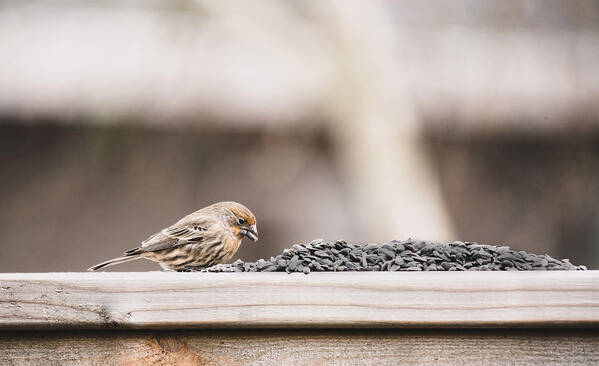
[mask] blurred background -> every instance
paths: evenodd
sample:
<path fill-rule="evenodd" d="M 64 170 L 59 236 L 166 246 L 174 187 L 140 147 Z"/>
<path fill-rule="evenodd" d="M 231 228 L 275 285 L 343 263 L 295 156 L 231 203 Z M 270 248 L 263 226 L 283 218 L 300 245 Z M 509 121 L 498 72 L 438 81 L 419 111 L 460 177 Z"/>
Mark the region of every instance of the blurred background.
<path fill-rule="evenodd" d="M 257 216 L 261 240 L 256 244 L 246 241 L 235 257 L 250 261 L 276 254 L 293 244 L 319 238 L 360 242 L 381 242 L 409 237 L 440 241 L 461 240 L 504 245 L 561 258 L 599 270 L 599 1 L 518 0 L 494 1 L 469 0 L 409 1 L 275 1 L 7 0 L 0 2 L 0 272 L 80 271 L 137 245 L 148 236 L 193 211 L 220 200 L 235 200 L 248 206 Z M 119 271 L 160 269 L 155 263 L 139 261 L 110 268 Z"/>

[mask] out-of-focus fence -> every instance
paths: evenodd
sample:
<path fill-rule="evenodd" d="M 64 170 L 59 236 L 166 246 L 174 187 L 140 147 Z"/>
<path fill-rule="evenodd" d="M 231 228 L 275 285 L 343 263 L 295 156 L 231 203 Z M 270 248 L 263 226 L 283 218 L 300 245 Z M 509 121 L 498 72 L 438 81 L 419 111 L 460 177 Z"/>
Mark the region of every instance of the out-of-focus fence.
<path fill-rule="evenodd" d="M 436 149 L 438 166 L 432 164 L 423 134 L 470 140 L 499 135 L 560 138 L 595 131 L 599 118 L 599 5 L 592 1 L 503 1 L 376 2 L 193 2 L 121 1 L 8 1 L 0 5 L 0 110 L 4 119 L 23 124 L 45 121 L 64 125 L 149 127 L 160 132 L 151 136 L 134 131 L 116 145 L 104 143 L 113 137 L 88 134 L 89 140 L 81 142 L 77 131 L 60 140 L 62 164 L 38 175 L 39 182 L 28 186 L 31 174 L 17 175 L 4 195 L 12 198 L 2 221 L 15 232 L 8 231 L 2 240 L 23 248 L 18 236 L 31 221 L 43 226 L 55 210 L 40 208 L 38 217 L 23 207 L 32 207 L 28 199 L 50 186 L 55 201 L 63 202 L 109 188 L 111 184 L 85 189 L 76 180 L 103 182 L 119 161 L 128 162 L 114 195 L 105 195 L 137 207 L 106 208 L 99 213 L 73 214 L 73 241 L 86 242 L 80 254 L 103 246 L 112 230 L 122 230 L 117 238 L 132 245 L 142 236 L 220 195 L 231 200 L 235 194 L 257 207 L 274 237 L 281 210 L 295 213 L 285 224 L 289 236 L 277 236 L 277 248 L 321 235 L 348 236 L 352 239 L 380 241 L 411 236 L 441 240 L 476 235 L 480 210 L 468 216 L 452 203 L 465 200 L 463 179 L 477 178 L 459 170 L 471 160 L 456 164 L 441 159 L 453 151 Z M 551 182 L 561 176 L 580 177 L 557 187 L 549 185 L 548 192 L 562 191 L 588 221 L 583 240 L 569 232 L 581 232 L 576 224 L 556 235 L 546 229 L 562 219 L 548 218 L 536 230 L 534 220 L 510 236 L 491 236 L 521 244 L 534 240 L 533 249 L 554 251 L 570 239 L 587 243 L 580 257 L 596 255 L 590 244 L 598 236 L 597 189 L 593 189 L 595 159 L 579 171 L 549 174 Z M 216 151 L 244 152 L 243 136 L 258 137 L 270 149 L 273 136 L 292 136 L 287 148 L 280 141 L 275 149 L 296 163 L 260 162 L 248 167 L 246 162 Z M 287 170 L 288 182 L 295 182 L 314 159 L 313 178 L 304 178 L 302 187 L 322 187 L 314 193 L 306 188 L 301 197 L 322 203 L 316 209 L 285 198 L 285 189 L 268 185 L 280 178 L 274 170 Z M 69 177 L 65 169 L 95 161 L 93 157 L 124 144 L 122 157 L 114 150 L 112 164 L 89 169 L 101 175 Z M 325 163 L 319 164 L 321 146 L 304 156 L 301 136 L 327 136 L 331 143 Z M 211 137 L 215 130 L 223 137 L 214 149 L 194 150 L 189 134 Z M 208 195 L 207 180 L 223 187 L 240 171 L 246 171 L 247 190 L 234 184 Z M 495 193 L 487 207 L 498 212 L 484 221 L 502 222 L 505 196 Z M 53 223 L 30 243 L 43 241 L 56 234 L 53 246 L 69 248 Z M 538 208 L 530 203 L 539 212 L 562 212 L 557 216 L 572 217 L 568 203 Z M 224 159 L 226 173 L 215 164 L 186 176 L 187 167 Z M 168 181 L 179 174 L 173 199 L 169 202 Z M 77 150 L 68 148 L 79 144 L 86 149 L 88 159 L 77 160 Z M 25 151 L 5 140 L 6 156 Z M 159 207 L 165 211 L 164 216 L 136 217 Z M 7 159 L 4 165 L 18 173 L 22 163 Z M 139 207 L 152 194 L 161 198 L 160 203 Z M 498 234 L 514 226 L 506 220 L 494 229 Z M 160 148 L 172 133 L 181 135 L 172 141 L 175 146 Z M 247 194 L 249 188 L 263 187 L 259 198 Z M 60 211 L 82 211 L 76 202 Z M 312 223 L 315 235 L 299 232 Z M 118 193 L 119 187 L 144 187 Z M 94 254 L 109 255 L 115 246 Z M 123 221 L 132 227 L 115 229 Z M 39 135 L 40 145 L 50 137 Z M 88 208 L 99 203 L 90 198 Z"/>

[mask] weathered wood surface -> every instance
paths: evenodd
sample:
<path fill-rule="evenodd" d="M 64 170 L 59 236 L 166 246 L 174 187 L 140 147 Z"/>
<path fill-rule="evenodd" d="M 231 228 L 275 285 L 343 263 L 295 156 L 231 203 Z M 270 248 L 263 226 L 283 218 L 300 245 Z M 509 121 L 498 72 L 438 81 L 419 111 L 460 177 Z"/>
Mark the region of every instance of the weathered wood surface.
<path fill-rule="evenodd" d="M 313 273 L 308 275 L 277 273 L 172 273 L 156 272 L 134 273 L 70 273 L 0 274 L 0 329 L 51 329 L 120 328 L 154 329 L 177 328 L 269 328 L 406 327 L 556 327 L 561 326 L 594 327 L 599 326 L 599 271 L 568 271 L 564 272 L 493 272 Z"/>
<path fill-rule="evenodd" d="M 11 332 L 0 333 L 0 365 L 138 365 L 142 366 L 173 365 L 482 365 L 599 365 L 599 333 L 595 330 L 569 330 L 512 330 L 474 331 L 463 330 L 439 331 L 380 330 L 260 331 L 195 331 L 163 332 L 131 331 Z"/>

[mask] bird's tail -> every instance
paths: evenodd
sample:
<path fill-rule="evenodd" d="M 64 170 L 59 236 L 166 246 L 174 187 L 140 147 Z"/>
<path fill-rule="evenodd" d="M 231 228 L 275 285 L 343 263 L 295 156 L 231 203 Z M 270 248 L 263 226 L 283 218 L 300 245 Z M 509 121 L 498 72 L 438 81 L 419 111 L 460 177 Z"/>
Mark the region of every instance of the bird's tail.
<path fill-rule="evenodd" d="M 105 267 L 127 262 L 141 258 L 141 256 L 139 255 L 128 255 L 130 256 L 125 256 L 112 259 L 98 264 L 87 269 L 87 271 L 95 271 Z"/>

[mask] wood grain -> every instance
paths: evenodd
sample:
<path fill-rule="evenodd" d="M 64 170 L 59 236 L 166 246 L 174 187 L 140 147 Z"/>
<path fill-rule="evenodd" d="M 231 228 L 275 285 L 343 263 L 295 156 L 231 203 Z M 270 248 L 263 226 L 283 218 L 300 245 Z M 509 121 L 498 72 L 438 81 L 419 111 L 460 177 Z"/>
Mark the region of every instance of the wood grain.
<path fill-rule="evenodd" d="M 28 365 L 135 365 L 143 366 L 178 365 L 459 365 L 599 365 L 599 333 L 595 330 L 522 330 L 518 331 L 498 330 L 489 331 L 447 330 L 412 331 L 406 330 L 346 330 L 296 331 L 180 331 L 176 332 L 120 331 L 22 332 L 0 333 L 0 364 L 13 366 Z"/>
<path fill-rule="evenodd" d="M 555 327 L 562 326 L 593 327 L 599 325 L 599 271 L 569 271 L 565 272 L 523 272 L 327 273 L 298 274 L 272 273 L 174 273 L 156 272 L 134 273 L 70 273 L 0 274 L 0 329 L 66 329 L 119 328 L 142 329 L 189 328 L 287 328 L 392 327 L 396 328 L 449 327 Z"/>

